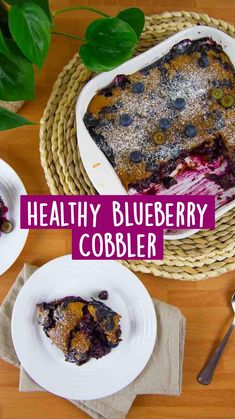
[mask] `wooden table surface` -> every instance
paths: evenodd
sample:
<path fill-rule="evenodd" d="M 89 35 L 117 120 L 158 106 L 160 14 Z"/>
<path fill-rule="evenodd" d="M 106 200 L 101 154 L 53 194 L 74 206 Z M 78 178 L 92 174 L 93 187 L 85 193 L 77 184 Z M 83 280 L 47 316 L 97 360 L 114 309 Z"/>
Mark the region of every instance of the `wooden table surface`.
<path fill-rule="evenodd" d="M 235 291 L 235 271 L 214 279 L 195 283 L 161 279 L 145 274 L 137 274 L 152 296 L 177 306 L 181 309 L 187 320 L 187 330 L 183 376 L 183 391 L 181 397 L 147 396 L 138 396 L 135 401 L 128 415 L 128 419 L 168 419 L 172 418 L 191 419 L 235 419 L 235 334 L 231 338 L 225 353 L 218 367 L 212 384 L 206 387 L 197 383 L 196 376 L 204 362 L 227 328 L 232 318 L 232 314 L 229 302 L 231 294 Z M 0 419 L 84 419 L 89 417 L 68 402 L 49 393 L 18 393 L 19 371 L 1 360 L 0 365 Z M 38 126 L 0 133 L 0 158 L 4 159 L 19 173 L 29 194 L 44 194 L 48 192 L 40 162 L 38 147 Z M 145 15 L 175 10 L 190 10 L 206 13 L 216 18 L 220 18 L 231 22 L 235 22 L 235 0 L 216 1 L 210 0 L 116 0 L 77 0 L 52 0 L 53 9 L 79 4 L 99 7 L 107 13 L 114 14 L 122 8 L 135 5 L 143 8 Z M 0 278 L 0 302 L 4 298 L 24 262 L 40 265 L 54 258 L 71 252 L 71 234 L 66 231 L 39 231 L 31 231 L 25 247 L 17 262 Z M 26 103 L 21 114 L 36 121 L 40 119 L 54 82 L 59 72 L 78 49 L 77 41 L 60 37 L 53 37 L 51 48 L 47 61 L 41 72 L 37 74 L 37 99 L 32 103 Z M 94 15 L 86 12 L 74 12 L 57 16 L 58 30 L 82 35 L 87 24 Z"/>

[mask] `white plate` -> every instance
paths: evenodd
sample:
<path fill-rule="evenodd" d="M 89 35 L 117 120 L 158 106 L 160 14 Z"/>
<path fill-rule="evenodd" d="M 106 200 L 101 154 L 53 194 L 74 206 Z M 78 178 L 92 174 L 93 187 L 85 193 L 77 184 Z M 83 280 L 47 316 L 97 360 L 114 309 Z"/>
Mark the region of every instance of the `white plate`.
<path fill-rule="evenodd" d="M 65 398 L 80 400 L 89 400 L 108 396 L 122 389 L 134 380 L 141 372 L 151 356 L 156 338 L 156 314 L 151 298 L 143 285 L 133 273 L 119 263 L 112 261 L 78 261 L 72 260 L 70 254 L 51 261 L 35 272 L 20 291 L 15 303 L 12 319 L 12 336 L 15 349 L 20 362 L 29 375 L 41 386 L 47 390 Z M 109 298 L 106 303 L 115 311 L 121 315 L 122 342 L 107 355 L 98 360 L 92 359 L 81 367 L 64 361 L 63 353 L 52 344 L 36 321 L 35 308 L 36 304 L 44 301 L 48 302 L 55 299 L 71 295 L 80 296 L 86 299 L 93 297 L 97 298 L 98 293 L 104 289 L 108 290 Z"/>
<path fill-rule="evenodd" d="M 117 74 L 132 74 L 168 53 L 173 46 L 184 39 L 194 40 L 203 37 L 210 37 L 219 44 L 228 55 L 235 67 L 235 41 L 231 37 L 219 30 L 205 26 L 195 26 L 179 32 L 134 58 L 126 62 L 112 71 L 102 73 L 89 81 L 82 90 L 79 95 L 76 107 L 76 119 L 78 138 L 78 144 L 82 160 L 89 177 L 98 192 L 104 195 L 126 195 L 127 193 L 113 168 L 106 157 L 98 147 L 90 135 L 83 121 L 84 115 L 92 98 L 96 92 L 111 83 Z M 181 230 L 165 235 L 165 239 L 179 239 L 190 236 L 199 230 Z M 233 201 L 216 210 L 216 219 L 220 218 L 223 214 L 235 207 L 235 199 Z"/>
<path fill-rule="evenodd" d="M 0 195 L 9 210 L 7 216 L 13 223 L 14 227 L 12 232 L 8 234 L 1 234 L 0 239 L 0 276 L 15 262 L 22 250 L 26 241 L 28 234 L 28 230 L 20 230 L 20 195 L 26 195 L 26 190 L 21 180 L 14 170 L 5 162 L 0 159 Z"/>

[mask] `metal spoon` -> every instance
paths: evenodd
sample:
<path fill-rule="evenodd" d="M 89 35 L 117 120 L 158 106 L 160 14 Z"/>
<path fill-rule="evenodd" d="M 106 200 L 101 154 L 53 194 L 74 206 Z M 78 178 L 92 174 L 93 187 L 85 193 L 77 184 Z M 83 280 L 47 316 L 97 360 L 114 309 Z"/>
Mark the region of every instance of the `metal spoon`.
<path fill-rule="evenodd" d="M 231 301 L 232 309 L 233 307 L 234 317 L 232 323 L 229 328 L 226 334 L 214 352 L 200 372 L 197 377 L 198 382 L 202 384 L 206 385 L 210 384 L 211 381 L 216 367 L 225 347 L 233 330 L 235 327 L 235 292 L 232 296 Z"/>

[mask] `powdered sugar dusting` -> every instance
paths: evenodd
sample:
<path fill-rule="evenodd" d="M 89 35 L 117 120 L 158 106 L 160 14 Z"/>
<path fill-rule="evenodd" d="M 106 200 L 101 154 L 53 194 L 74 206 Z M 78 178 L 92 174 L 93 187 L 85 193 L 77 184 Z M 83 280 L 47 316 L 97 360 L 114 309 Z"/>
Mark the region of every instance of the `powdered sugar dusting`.
<path fill-rule="evenodd" d="M 172 55 L 171 52 L 165 57 L 149 67 L 147 76 L 140 72 L 128 76 L 129 83 L 123 89 L 118 86 L 109 88 L 113 95 L 106 98 L 106 108 L 101 107 L 95 115 L 91 104 L 88 110 L 101 121 L 91 134 L 101 134 L 113 151 L 115 162 L 115 169 L 127 190 L 130 184 L 149 178 L 156 168 L 151 169 L 150 163 L 158 165 L 178 158 L 184 151 L 186 152 L 200 145 L 206 140 L 214 139 L 219 132 L 227 139 L 227 143 L 233 146 L 235 121 L 234 108 L 227 110 L 217 101 L 213 100 L 210 94 L 211 89 L 225 83 L 224 89 L 225 93 L 234 92 L 234 73 L 227 55 L 222 51 L 214 50 L 214 41 L 208 48 L 208 39 L 205 37 L 206 52 L 210 65 L 203 69 L 198 63 L 201 56 L 201 48 L 196 48 L 193 52 L 185 53 L 185 44 L 177 45 L 177 54 Z M 192 124 L 196 127 L 197 133 L 193 138 L 187 138 L 184 131 L 187 124 Z M 134 150 L 141 151 L 143 157 L 141 162 L 135 163 L 130 160 L 130 153 Z M 119 121 L 122 114 L 130 115 L 132 121 L 129 126 L 122 126 Z M 183 98 L 186 106 L 181 110 L 174 109 L 174 101 L 178 98 Z M 163 118 L 167 118 L 170 122 L 170 128 L 166 130 L 159 129 L 159 121 Z M 137 82 L 144 83 L 144 91 L 139 94 L 133 92 L 133 85 Z M 97 94 L 93 100 L 98 104 L 101 94 Z M 194 42 L 203 45 L 203 39 Z M 117 105 L 111 112 L 110 106 Z M 227 119 L 228 112 L 230 116 L 228 123 Z"/>

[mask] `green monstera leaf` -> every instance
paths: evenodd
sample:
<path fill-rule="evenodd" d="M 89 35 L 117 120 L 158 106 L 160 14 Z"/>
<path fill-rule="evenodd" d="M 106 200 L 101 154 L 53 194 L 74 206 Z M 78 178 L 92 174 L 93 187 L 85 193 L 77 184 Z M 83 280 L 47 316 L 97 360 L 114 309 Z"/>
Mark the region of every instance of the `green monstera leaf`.
<path fill-rule="evenodd" d="M 80 49 L 80 57 L 88 69 L 95 72 L 108 71 L 118 66 L 130 58 L 133 53 L 144 26 L 144 14 L 140 9 L 133 7 L 122 11 L 115 17 L 111 17 L 95 8 L 87 6 L 73 6 L 58 10 L 51 14 L 48 0 L 7 0 L 1 3 L 0 12 L 1 25 L 0 32 L 0 100 L 7 101 L 30 100 L 34 99 L 34 78 L 33 63 L 41 68 L 46 58 L 50 44 L 51 33 L 82 40 L 83 44 Z M 53 22 L 56 15 L 60 13 L 84 9 L 97 13 L 103 17 L 92 22 L 86 30 L 85 39 L 81 36 L 58 32 Z M 0 131 L 33 123 L 24 118 L 0 107 Z M 5 7 L 7 2 L 12 7 Z"/>
<path fill-rule="evenodd" d="M 34 100 L 34 73 L 32 64 L 24 57 L 13 40 L 4 40 L 0 35 L 0 75 L 1 73 L 0 82 L 0 100 L 8 101 L 29 100 Z"/>
<path fill-rule="evenodd" d="M 50 12 L 49 1 L 47 0 L 30 0 L 30 2 L 37 4 L 39 6 L 40 6 L 47 16 L 50 22 L 52 21 L 51 13 Z M 4 0 L 6 4 L 7 3 L 11 5 L 20 6 L 21 6 L 25 3 L 29 1 L 28 0 Z"/>
<path fill-rule="evenodd" d="M 32 125 L 35 124 L 31 122 L 21 116 L 7 110 L 7 109 L 0 107 L 0 131 L 2 131 L 18 127 L 25 125 Z"/>
<path fill-rule="evenodd" d="M 143 30 L 145 21 L 145 17 L 143 12 L 141 9 L 137 8 L 129 8 L 120 12 L 117 16 L 120 20 L 121 19 L 126 22 L 132 27 L 136 34 L 138 38 L 139 38 Z"/>
<path fill-rule="evenodd" d="M 7 57 L 11 57 L 11 53 L 6 43 L 6 41 L 0 28 L 0 53 L 7 56 Z"/>
<path fill-rule="evenodd" d="M 47 55 L 50 44 L 50 24 L 48 18 L 42 8 L 36 4 L 27 2 L 22 4 L 21 6 L 12 6 L 9 12 L 9 27 L 12 36 L 19 48 L 28 60 L 36 64 L 40 68 L 44 62 Z"/>
<path fill-rule="evenodd" d="M 113 69 L 128 59 L 132 55 L 137 42 L 137 37 L 135 32 L 129 24 L 116 17 L 110 17 L 108 18 L 101 18 L 94 21 L 88 26 L 86 33 L 86 42 L 80 49 L 80 55 L 85 65 L 92 71 L 105 71 Z"/>

